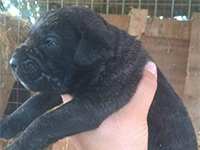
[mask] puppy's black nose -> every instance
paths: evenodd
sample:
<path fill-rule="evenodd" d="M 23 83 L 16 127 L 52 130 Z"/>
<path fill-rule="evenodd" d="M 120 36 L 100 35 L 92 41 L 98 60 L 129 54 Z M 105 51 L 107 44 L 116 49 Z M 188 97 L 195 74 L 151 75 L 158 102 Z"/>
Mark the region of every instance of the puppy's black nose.
<path fill-rule="evenodd" d="M 12 68 L 15 69 L 17 67 L 18 63 L 17 59 L 15 58 L 11 58 L 10 62 L 9 62 Z"/>

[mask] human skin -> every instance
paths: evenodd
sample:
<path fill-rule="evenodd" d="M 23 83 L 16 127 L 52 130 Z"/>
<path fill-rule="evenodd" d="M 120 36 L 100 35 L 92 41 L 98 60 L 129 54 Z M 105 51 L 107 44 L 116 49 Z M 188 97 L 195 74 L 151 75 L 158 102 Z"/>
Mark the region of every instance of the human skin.
<path fill-rule="evenodd" d="M 157 70 L 155 64 L 152 62 L 148 62 L 145 67 L 143 72 L 143 76 L 139 84 L 135 93 L 128 104 L 118 111 L 114 113 L 110 116 L 96 129 L 71 136 L 70 138 L 73 143 L 78 150 L 114 150 L 112 149 L 119 150 L 148 150 L 148 132 L 147 117 L 149 109 L 156 91 L 157 85 Z M 63 102 L 65 103 L 71 100 L 73 98 L 68 95 L 62 95 Z"/>

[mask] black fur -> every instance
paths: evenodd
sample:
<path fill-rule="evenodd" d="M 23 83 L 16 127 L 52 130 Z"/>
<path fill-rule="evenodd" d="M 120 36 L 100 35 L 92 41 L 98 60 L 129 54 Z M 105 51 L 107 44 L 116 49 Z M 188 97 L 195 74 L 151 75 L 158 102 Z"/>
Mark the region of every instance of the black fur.
<path fill-rule="evenodd" d="M 5 150 L 34 150 L 45 147 L 61 138 L 89 130 L 97 128 L 109 115 L 123 107 L 130 99 L 134 93 L 141 78 L 144 66 L 151 58 L 146 51 L 142 48 L 141 43 L 134 37 L 129 35 L 124 31 L 117 28 L 104 21 L 102 17 L 90 10 L 83 7 L 70 7 L 49 12 L 38 19 L 36 23 L 32 28 L 26 42 L 17 48 L 10 63 L 13 69 L 13 74 L 27 89 L 40 92 L 32 97 L 12 114 L 9 116 L 0 120 L 0 124 L 1 128 L 0 137 L 7 138 L 11 138 L 20 131 L 25 131 Z M 158 68 L 158 88 L 149 112 L 148 117 L 149 136 L 148 147 L 149 150 L 197 150 L 197 143 L 193 128 L 187 112 L 182 102 L 162 74 Z M 60 95 L 66 93 L 73 95 L 73 100 L 66 104 L 51 112 L 42 114 L 47 110 L 61 103 Z"/>

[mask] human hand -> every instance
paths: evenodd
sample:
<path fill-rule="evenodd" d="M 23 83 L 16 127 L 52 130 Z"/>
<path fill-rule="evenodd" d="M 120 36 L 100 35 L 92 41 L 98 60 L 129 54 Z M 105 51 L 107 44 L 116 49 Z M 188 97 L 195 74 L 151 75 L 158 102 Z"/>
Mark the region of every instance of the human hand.
<path fill-rule="evenodd" d="M 96 129 L 78 134 L 70 137 L 71 140 L 74 144 L 77 150 L 132 150 L 148 150 L 148 134 L 147 117 L 149 109 L 156 91 L 157 85 L 157 70 L 155 64 L 152 62 L 148 62 L 144 69 L 143 76 L 137 88 L 136 92 L 128 104 L 118 111 L 114 113 L 110 116 Z M 67 102 L 72 98 L 68 95 L 63 95 L 62 97 L 64 102 Z"/>

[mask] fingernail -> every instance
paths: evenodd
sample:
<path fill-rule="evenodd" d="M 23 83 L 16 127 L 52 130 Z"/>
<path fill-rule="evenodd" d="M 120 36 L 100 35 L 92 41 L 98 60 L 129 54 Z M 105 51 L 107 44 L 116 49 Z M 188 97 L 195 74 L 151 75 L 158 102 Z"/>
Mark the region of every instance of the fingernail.
<path fill-rule="evenodd" d="M 146 64 L 145 69 L 146 70 L 154 75 L 155 75 L 156 71 L 156 66 L 154 62 L 150 61 Z"/>

